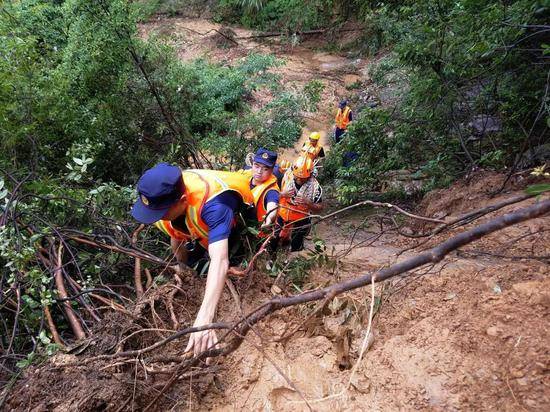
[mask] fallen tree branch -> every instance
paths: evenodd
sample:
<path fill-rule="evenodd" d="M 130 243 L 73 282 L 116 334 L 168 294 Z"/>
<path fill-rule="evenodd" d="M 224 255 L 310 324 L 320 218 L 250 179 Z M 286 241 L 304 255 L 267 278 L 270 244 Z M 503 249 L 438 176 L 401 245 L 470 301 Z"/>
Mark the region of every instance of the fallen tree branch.
<path fill-rule="evenodd" d="M 326 215 L 310 215 L 304 218 L 295 221 L 292 223 L 309 218 L 314 218 L 318 220 L 314 223 L 317 223 L 342 213 L 360 206 L 369 205 L 376 207 L 383 207 L 396 210 L 398 212 L 406 216 L 416 219 L 429 222 L 442 224 L 446 224 L 447 222 L 443 220 L 413 214 L 404 210 L 401 208 L 391 203 L 379 202 L 369 200 L 365 200 L 346 207 Z"/>
<path fill-rule="evenodd" d="M 240 37 L 233 37 L 222 32 L 216 29 L 211 29 L 203 33 L 189 28 L 187 27 L 183 27 L 183 29 L 201 36 L 205 36 L 210 33 L 212 32 L 216 32 L 217 33 L 228 40 L 232 42 L 236 45 L 240 45 L 239 44 L 235 39 Z"/>
<path fill-rule="evenodd" d="M 256 308 L 243 318 L 232 324 L 220 323 L 205 325 L 199 328 L 186 328 L 147 348 L 110 355 L 103 355 L 85 360 L 86 363 L 93 360 L 137 356 L 155 349 L 170 341 L 199 330 L 216 329 L 227 329 L 227 333 L 221 338 L 219 343 L 230 335 L 235 336 L 225 347 L 218 349 L 211 348 L 195 357 L 183 360 L 174 374 L 175 376 L 209 358 L 227 355 L 236 350 L 252 327 L 267 316 L 285 308 L 313 301 L 324 299 L 331 295 L 336 296 L 345 292 L 365 286 L 372 282 L 379 282 L 430 263 L 434 264 L 439 262 L 451 252 L 494 232 L 515 224 L 544 215 L 550 211 L 550 200 L 545 200 L 494 219 L 453 237 L 431 249 L 401 262 L 373 273 L 367 274 L 320 289 L 305 292 L 298 295 L 274 298 Z M 171 384 L 170 380 L 151 403 L 152 405 Z"/>
<path fill-rule="evenodd" d="M 84 359 L 79 365 L 85 364 L 93 361 L 129 357 L 136 357 L 152 351 L 172 341 L 188 334 L 200 331 L 214 329 L 227 329 L 231 328 L 231 324 L 222 322 L 218 322 L 198 327 L 191 327 L 183 329 L 148 347 L 137 350 L 133 350 L 115 353 L 116 354 L 111 354 L 101 355 L 90 358 Z"/>
<path fill-rule="evenodd" d="M 244 39 L 264 38 L 271 37 L 278 37 L 292 35 L 309 35 L 322 34 L 329 31 L 334 31 L 331 29 L 317 29 L 315 30 L 299 31 L 291 33 L 287 32 L 269 32 L 259 33 L 255 35 L 234 37 L 239 40 Z M 356 28 L 354 29 L 344 29 L 334 30 L 337 32 L 348 32 L 363 31 L 365 28 Z"/>
<path fill-rule="evenodd" d="M 141 258 L 137 257 L 135 258 L 134 275 L 134 279 L 136 295 L 137 299 L 139 299 L 143 296 L 144 292 L 141 277 Z M 137 229 L 133 232 L 132 237 L 132 246 L 136 246 L 139 234 L 145 227 L 145 224 L 140 224 Z"/>
<path fill-rule="evenodd" d="M 526 195 L 517 196 L 489 206 L 469 212 L 442 225 L 427 233 L 421 234 L 407 234 L 406 237 L 421 238 L 428 238 L 412 246 L 402 250 L 396 255 L 398 256 L 405 252 L 419 247 L 427 243 L 430 239 L 432 237 L 448 229 L 462 226 L 472 222 L 488 214 L 496 211 L 510 205 L 524 201 L 535 196 L 535 195 L 524 194 Z M 402 234 L 404 233 L 398 232 Z"/>
<path fill-rule="evenodd" d="M 137 249 L 133 249 L 125 248 L 121 246 L 117 245 L 111 245 L 104 242 L 100 242 L 82 235 L 81 236 L 71 235 L 67 235 L 67 238 L 76 242 L 96 247 L 113 251 L 113 252 L 125 254 L 131 256 L 135 258 L 139 258 L 159 265 L 163 265 L 173 270 L 169 262 L 167 262 L 155 256 L 145 252 Z"/>
<path fill-rule="evenodd" d="M 233 352 L 240 346 L 246 335 L 252 328 L 256 324 L 267 316 L 284 308 L 323 299 L 332 294 L 336 295 L 365 286 L 370 283 L 379 282 L 430 263 L 438 263 L 449 253 L 480 238 L 509 226 L 550 213 L 550 199 L 533 205 L 499 217 L 453 237 L 433 248 L 420 254 L 371 274 L 367 274 L 323 288 L 288 297 L 280 297 L 274 298 L 255 309 L 242 319 L 234 323 L 223 337 L 218 342 L 218 346 L 228 335 L 233 334 L 234 339 L 221 349 L 210 348 L 197 356 L 183 361 L 178 366 L 172 377 L 165 385 L 146 408 L 151 407 L 173 383 L 178 375 L 195 366 L 209 358 L 225 356 Z M 181 336 L 191 332 L 186 330 L 177 333 Z M 206 325 L 201 328 L 207 329 L 212 328 L 211 325 Z"/>
<path fill-rule="evenodd" d="M 56 255 L 56 266 L 54 270 L 54 276 L 57 290 L 61 299 L 67 298 L 68 294 L 65 287 L 63 279 L 62 261 L 63 245 L 64 244 L 60 243 Z M 66 317 L 77 340 L 84 339 L 86 335 L 79 320 L 73 310 L 68 300 L 64 300 L 62 303 Z"/>
<path fill-rule="evenodd" d="M 62 347 L 65 347 L 64 343 L 61 339 L 54 321 L 50 311 L 48 305 L 44 305 L 44 313 L 49 330 L 55 343 Z"/>

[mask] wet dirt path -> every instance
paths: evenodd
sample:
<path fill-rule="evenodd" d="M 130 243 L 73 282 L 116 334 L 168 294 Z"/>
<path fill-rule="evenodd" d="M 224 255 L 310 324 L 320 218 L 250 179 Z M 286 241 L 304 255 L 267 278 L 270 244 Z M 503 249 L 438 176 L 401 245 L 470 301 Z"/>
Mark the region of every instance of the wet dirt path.
<path fill-rule="evenodd" d="M 250 38 L 255 32 L 238 27 L 228 28 L 204 19 L 170 18 L 150 22 L 141 26 L 141 35 L 146 36 L 153 34 L 162 36 L 166 41 L 174 46 L 180 59 L 187 61 L 201 57 L 220 62 L 235 62 L 251 53 L 259 53 L 272 54 L 284 61 L 284 65 L 271 70 L 282 76 L 282 82 L 289 88 L 300 88 L 313 79 L 322 81 L 324 88 L 318 110 L 313 113 L 304 113 L 306 124 L 302 131 L 302 135 L 293 148 L 284 149 L 279 152 L 280 158 L 293 161 L 311 132 L 318 131 L 321 135 L 320 143 L 328 149 L 331 144 L 331 137 L 334 124 L 334 117 L 338 102 L 349 93 L 345 87 L 360 79 L 361 70 L 365 68 L 366 60 L 352 59 L 320 51 L 326 44 L 324 39 L 308 38 L 303 44 L 292 46 L 287 40 L 279 38 L 261 39 Z M 219 34 L 221 32 L 232 35 L 235 40 L 231 41 Z M 253 104 L 258 107 L 266 103 L 261 98 Z"/>

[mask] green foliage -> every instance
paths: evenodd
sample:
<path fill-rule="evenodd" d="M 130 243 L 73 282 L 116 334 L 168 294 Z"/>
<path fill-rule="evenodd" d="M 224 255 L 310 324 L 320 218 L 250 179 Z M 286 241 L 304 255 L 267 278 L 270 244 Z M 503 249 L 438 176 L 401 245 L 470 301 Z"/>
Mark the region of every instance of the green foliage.
<path fill-rule="evenodd" d="M 387 171 L 401 168 L 406 161 L 401 155 L 400 148 L 404 142 L 388 134 L 388 127 L 390 120 L 390 112 L 383 110 L 373 110 L 352 123 L 348 128 L 347 135 L 338 146 L 333 147 L 325 164 L 324 177 L 329 176 L 336 178 L 336 188 L 338 199 L 344 203 L 348 203 L 360 197 L 367 190 L 379 189 L 381 176 Z M 357 153 L 358 157 L 351 165 L 344 167 L 344 158 L 346 153 Z"/>
<path fill-rule="evenodd" d="M 307 107 L 308 111 L 317 111 L 318 105 L 321 100 L 321 96 L 324 89 L 324 85 L 321 80 L 315 79 L 311 79 L 304 87 L 304 94 L 308 102 Z"/>
<path fill-rule="evenodd" d="M 393 51 L 371 66 L 370 74 L 382 102 L 376 110 L 364 108 L 358 103 L 354 108 L 355 121 L 341 147 L 331 153 L 324 175 L 339 178 L 338 192 L 341 199 L 349 201 L 366 192 L 384 189 L 387 171 L 406 168 L 412 176 L 425 175 L 424 190 L 445 184 L 477 167 L 498 169 L 512 164 L 529 133 L 530 147 L 541 145 L 548 139 L 547 119 L 549 107 L 545 98 L 547 71 L 542 61 L 545 49 L 540 28 L 549 9 L 539 1 L 523 0 L 504 3 L 471 0 L 434 2 L 423 0 L 385 3 L 363 2 L 361 13 L 369 30 L 378 31 L 379 37 L 369 46 L 374 51 L 391 45 Z M 343 155 L 357 152 L 357 159 L 347 167 L 343 167 Z M 483 130 L 485 124 L 492 125 L 492 130 Z"/>
<path fill-rule="evenodd" d="M 149 12 L 143 4 L 118 0 L 69 0 L 62 2 L 23 0 L 1 5 L 0 21 L 0 289 L 4 291 L 0 308 L 0 346 L 7 348 L 13 330 L 15 338 L 10 350 L 17 354 L 30 354 L 18 365 L 23 368 L 42 353 L 49 354 L 56 349 L 44 331 L 43 306 L 48 305 L 63 338 L 70 340 L 70 329 L 62 314 L 52 275 L 55 263 L 41 257 L 52 255 L 60 243 L 64 243 L 63 268 L 82 288 L 102 287 L 106 283 L 124 284 L 132 281 L 134 261 L 126 256 L 88 248 L 68 240 L 68 233 L 84 233 L 128 247 L 135 225 L 128 213 L 135 198 L 135 183 L 143 170 L 160 161 L 173 161 L 185 167 L 198 165 L 199 150 L 219 168 L 240 168 L 245 154 L 261 145 L 272 148 L 291 146 L 300 135 L 303 109 L 312 109 L 318 101 L 319 86 L 311 86 L 309 91 L 288 92 L 270 69 L 284 63 L 271 55 L 251 54 L 235 65 L 217 64 L 204 60 L 181 63 L 173 50 L 153 35 L 145 41 L 138 36 L 137 21 Z M 166 242 L 158 231 L 150 230 L 142 235 L 148 250 L 162 257 L 169 251 Z M 19 316 L 13 317 L 14 307 L 6 306 L 4 298 L 20 304 Z M 269 102 L 260 108 L 252 107 L 257 95 Z M 80 290 L 73 284 L 66 284 L 70 294 Z M 15 360 L 8 366 L 15 368 Z"/>
<path fill-rule="evenodd" d="M 216 9 L 217 19 L 228 21 L 238 22 L 246 26 L 266 30 L 282 30 L 291 33 L 299 31 L 308 30 L 326 26 L 327 22 L 331 21 L 333 16 L 335 0 L 315 0 L 306 2 L 298 0 L 220 0 Z"/>
<path fill-rule="evenodd" d="M 326 244 L 324 240 L 319 238 L 313 238 L 313 248 L 307 250 L 306 254 L 302 256 L 297 256 L 285 264 L 281 268 L 285 278 L 300 292 L 307 280 L 307 277 L 313 268 L 335 269 L 336 262 L 328 252 Z M 279 268 L 280 262 L 274 268 L 275 272 Z M 335 253 L 333 249 L 331 253 Z"/>
<path fill-rule="evenodd" d="M 535 184 L 530 186 L 525 190 L 527 194 L 533 195 L 537 195 L 550 191 L 550 183 L 538 183 L 540 184 Z"/>

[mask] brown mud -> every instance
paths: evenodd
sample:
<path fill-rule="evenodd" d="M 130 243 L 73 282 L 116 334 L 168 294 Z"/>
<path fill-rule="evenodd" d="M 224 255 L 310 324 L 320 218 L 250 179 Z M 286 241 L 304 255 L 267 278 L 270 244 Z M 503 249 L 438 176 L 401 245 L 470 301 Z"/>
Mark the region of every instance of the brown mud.
<path fill-rule="evenodd" d="M 176 381 L 151 410 L 362 411 L 426 410 L 431 411 L 477 410 L 514 411 L 546 411 L 550 409 L 550 284 L 548 258 L 550 254 L 550 216 L 513 226 L 464 247 L 438 264 L 375 285 L 374 342 L 352 375 L 368 323 L 371 288 L 360 289 L 336 298 L 292 337 L 279 343 L 274 340 L 302 324 L 318 305 L 311 304 L 274 313 L 250 332 L 239 349 L 204 372 L 199 368 L 192 370 L 195 375 Z M 58 354 L 44 364 L 27 368 L 4 403 L 4 410 L 35 411 L 119 411 L 142 410 L 154 399 L 170 376 L 166 371 L 175 366 L 186 340 L 176 340 L 148 354 L 136 358 L 98 361 L 86 364 L 84 360 L 99 353 L 142 348 L 170 335 L 170 331 L 191 324 L 202 294 L 203 280 L 184 276 L 172 303 L 179 325 L 172 324 L 168 297 L 176 285 L 173 281 L 155 287 L 134 311 L 134 318 L 117 312 L 105 319 L 85 346 L 68 354 Z M 321 72 L 326 83 L 321 111 L 312 115 L 306 131 L 322 129 L 324 140 L 330 132 L 333 108 L 346 91 L 344 87 L 345 76 L 362 76 L 362 70 L 339 65 L 348 59 L 310 50 L 323 40 L 293 48 L 279 42 L 238 41 L 239 47 L 218 46 L 219 39 L 196 35 L 221 26 L 202 20 L 168 19 L 143 26 L 144 35 L 157 30 L 180 44 L 179 55 L 184 60 L 207 54 L 212 59 L 238 60 L 251 50 L 272 52 L 286 59 L 287 65 L 277 69 L 289 81 L 306 83 Z M 488 215 L 468 225 L 435 236 L 417 250 L 407 250 L 419 241 L 388 233 L 375 237 L 376 228 L 363 223 L 373 210 L 354 211 L 317 225 L 314 234 L 326 240 L 328 254 L 335 268 L 323 266 L 312 269 L 302 289 L 314 289 L 395 263 L 486 220 L 535 202 L 531 198 Z M 520 194 L 530 180 L 515 176 L 511 190 L 493 197 L 489 194 L 503 182 L 504 175 L 480 171 L 468 180 L 460 181 L 449 188 L 428 194 L 415 209 L 417 214 L 448 219 Z M 273 278 L 259 271 L 235 283 L 245 314 L 273 296 Z M 241 316 L 228 290 L 224 291 L 217 319 L 230 322 Z M 281 284 L 281 295 L 294 294 L 297 290 L 288 284 Z M 430 228 L 411 221 L 411 229 L 418 233 Z M 249 36 L 251 32 L 233 27 L 237 36 Z"/>

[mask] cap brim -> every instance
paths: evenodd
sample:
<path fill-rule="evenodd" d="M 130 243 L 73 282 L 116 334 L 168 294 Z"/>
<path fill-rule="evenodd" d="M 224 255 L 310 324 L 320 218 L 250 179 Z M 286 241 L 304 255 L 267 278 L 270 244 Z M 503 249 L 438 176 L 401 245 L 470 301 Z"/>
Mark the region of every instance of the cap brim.
<path fill-rule="evenodd" d="M 146 224 L 151 224 L 156 222 L 162 219 L 162 218 L 170 208 L 170 206 L 162 209 L 151 209 L 145 206 L 139 197 L 138 199 L 132 208 L 131 213 L 134 218 L 140 222 Z"/>
<path fill-rule="evenodd" d="M 260 157 L 261 158 L 256 158 L 253 160 L 256 164 L 257 163 L 261 164 L 270 168 L 272 168 L 276 165 L 274 163 L 270 163 L 267 159 L 264 159 Z"/>

